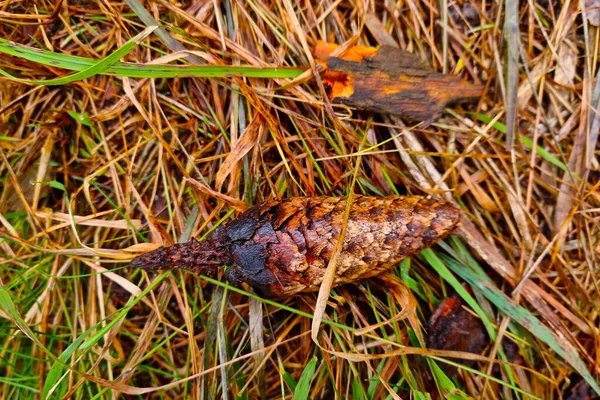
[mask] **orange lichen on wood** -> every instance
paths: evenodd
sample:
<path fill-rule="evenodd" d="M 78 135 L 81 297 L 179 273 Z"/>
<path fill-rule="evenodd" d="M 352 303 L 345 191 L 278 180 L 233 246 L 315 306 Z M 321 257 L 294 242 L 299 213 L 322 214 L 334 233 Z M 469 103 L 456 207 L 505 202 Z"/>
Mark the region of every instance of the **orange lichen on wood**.
<path fill-rule="evenodd" d="M 483 87 L 463 81 L 460 77 L 438 73 L 422 62 L 417 56 L 391 46 L 383 46 L 378 49 L 370 47 L 356 46 L 349 49 L 339 57 L 331 57 L 330 54 L 339 46 L 320 42 L 315 49 L 315 56 L 319 62 L 327 68 L 323 74 L 323 83 L 331 88 L 330 99 L 361 109 L 407 117 L 414 120 L 430 122 L 441 115 L 447 105 L 458 102 L 477 100 L 482 95 Z"/>
<path fill-rule="evenodd" d="M 352 46 L 339 57 L 347 61 L 360 62 L 366 57 L 375 55 L 378 50 L 377 48 L 364 46 Z M 316 60 L 327 63 L 326 62 L 330 55 L 340 46 L 332 43 L 326 43 L 319 40 L 316 47 L 315 46 L 314 55 Z"/>
<path fill-rule="evenodd" d="M 314 56 L 316 61 L 325 68 L 322 77 L 323 83 L 331 88 L 330 95 L 332 99 L 336 97 L 350 97 L 354 91 L 354 78 L 345 73 L 330 70 L 327 66 L 327 61 L 332 53 L 340 46 L 336 44 L 319 41 L 314 51 Z M 340 59 L 353 62 L 361 62 L 365 57 L 375 55 L 378 51 L 375 47 L 357 46 L 353 46 L 340 55 Z"/>

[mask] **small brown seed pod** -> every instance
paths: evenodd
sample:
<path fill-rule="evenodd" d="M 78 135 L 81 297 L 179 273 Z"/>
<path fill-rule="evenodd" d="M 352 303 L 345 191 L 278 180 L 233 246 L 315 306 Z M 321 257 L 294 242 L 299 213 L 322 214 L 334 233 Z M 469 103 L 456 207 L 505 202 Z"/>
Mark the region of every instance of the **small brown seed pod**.
<path fill-rule="evenodd" d="M 233 283 L 244 282 L 261 291 L 265 296 L 282 297 L 301 292 L 318 291 L 342 229 L 347 197 L 337 197 L 302 197 L 268 201 L 253 207 L 236 219 L 221 226 L 208 238 L 201 242 L 194 240 L 159 249 L 134 258 L 132 265 L 146 270 L 182 268 L 211 276 L 215 275 L 219 267 L 227 265 L 226 278 Z M 450 234 L 458 225 L 460 213 L 452 204 L 416 196 L 410 197 L 397 196 L 377 197 L 355 195 L 352 201 L 343 245 L 338 260 L 334 286 L 355 282 L 380 274 L 392 268 L 403 259 L 414 255 Z"/>

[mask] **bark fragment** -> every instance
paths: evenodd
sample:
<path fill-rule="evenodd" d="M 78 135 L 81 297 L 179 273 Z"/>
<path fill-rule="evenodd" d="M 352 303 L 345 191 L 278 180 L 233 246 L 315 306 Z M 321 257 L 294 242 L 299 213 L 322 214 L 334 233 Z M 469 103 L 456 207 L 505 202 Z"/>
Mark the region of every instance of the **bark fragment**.
<path fill-rule="evenodd" d="M 253 207 L 234 220 L 216 230 L 211 237 L 202 242 L 192 241 L 156 250 L 133 259 L 132 266 L 147 269 L 164 269 L 181 268 L 215 276 L 218 266 L 227 265 L 226 278 L 233 283 L 244 282 L 270 296 L 280 297 L 302 292 L 318 291 L 328 264 L 333 254 L 341 230 L 347 197 L 299 197 L 279 201 L 271 200 Z M 450 234 L 458 224 L 460 213 L 452 204 L 418 197 L 391 196 L 382 198 L 356 195 L 351 206 L 346 235 L 338 263 L 334 286 L 355 282 L 383 273 L 398 264 L 400 260 L 414 255 Z"/>
<path fill-rule="evenodd" d="M 338 58 L 327 56 L 338 46 L 320 43 L 315 50 L 315 56 L 328 66 L 323 81 L 332 88 L 330 95 L 332 100 L 361 109 L 399 116 L 428 123 L 441 116 L 446 106 L 454 103 L 477 100 L 482 94 L 483 86 L 468 83 L 457 76 L 441 74 L 433 70 L 415 55 L 391 46 L 383 46 L 379 49 L 357 46 Z"/>

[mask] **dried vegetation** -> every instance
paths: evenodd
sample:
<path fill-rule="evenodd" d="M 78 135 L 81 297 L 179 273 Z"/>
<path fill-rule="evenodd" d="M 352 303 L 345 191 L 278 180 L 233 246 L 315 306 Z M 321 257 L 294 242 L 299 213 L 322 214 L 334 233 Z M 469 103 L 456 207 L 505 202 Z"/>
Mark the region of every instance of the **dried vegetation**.
<path fill-rule="evenodd" d="M 166 29 L 147 36 L 123 61 L 155 64 L 158 77 L 161 64 L 249 65 L 259 67 L 308 67 L 298 78 L 153 78 L 132 78 L 97 75 L 61 86 L 39 86 L 0 77 L 0 281 L 0 398 L 26 398 L 47 395 L 79 398 L 132 396 L 230 398 L 287 397 L 306 388 L 300 377 L 314 354 L 318 359 L 309 391 L 314 399 L 410 397 L 465 395 L 482 398 L 559 398 L 586 373 L 599 376 L 600 167 L 598 162 L 600 30 L 593 24 L 594 3 L 545 0 L 502 3 L 482 1 L 434 2 L 412 1 L 165 1 L 136 1 L 11 1 L 0 1 L 0 37 L 29 46 L 99 60 L 105 58 L 156 19 Z M 312 195 L 342 195 L 350 191 L 369 195 L 420 194 L 456 202 L 464 213 L 461 235 L 399 266 L 395 276 L 334 289 L 324 312 L 316 315 L 321 327 L 311 341 L 311 319 L 318 295 L 309 293 L 276 303 L 182 271 L 152 275 L 129 267 L 130 260 L 141 251 L 203 235 L 246 205 L 272 198 Z M 486 87 L 481 102 L 471 107 L 454 106 L 430 126 L 408 124 L 399 119 L 330 104 L 311 52 L 318 40 L 342 44 L 340 51 L 353 45 L 395 45 L 420 57 L 438 70 Z M 459 362 L 458 354 L 425 349 L 428 320 L 441 300 L 457 291 L 495 338 L 480 355 L 464 356 L 474 361 L 450 380 L 432 363 Z M 71 74 L 61 68 L 0 54 L 0 69 L 20 78 L 44 80 Z M 550 329 L 536 332 L 537 321 Z"/>

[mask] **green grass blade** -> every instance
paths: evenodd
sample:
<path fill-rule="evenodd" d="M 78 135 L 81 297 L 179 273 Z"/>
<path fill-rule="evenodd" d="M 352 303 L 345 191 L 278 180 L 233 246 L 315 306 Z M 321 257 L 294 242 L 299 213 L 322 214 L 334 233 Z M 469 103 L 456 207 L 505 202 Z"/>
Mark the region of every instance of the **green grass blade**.
<path fill-rule="evenodd" d="M 310 384 L 313 378 L 314 373 L 317 364 L 317 360 L 316 356 L 313 356 L 309 363 L 305 367 L 294 392 L 293 400 L 304 400 L 309 399 L 310 389 Z"/>
<path fill-rule="evenodd" d="M 139 0 L 125 0 L 126 2 L 133 11 L 147 27 L 160 25 L 144 7 Z M 186 48 L 173 37 L 164 28 L 160 27 L 155 32 L 155 33 L 167 47 L 173 51 L 177 52 L 186 50 Z M 192 54 L 185 57 L 191 62 L 199 65 L 204 64 L 203 60 Z"/>
<path fill-rule="evenodd" d="M 62 398 L 66 388 L 59 386 L 64 376 L 65 366 L 70 358 L 83 342 L 88 335 L 93 331 L 94 327 L 92 327 L 75 339 L 75 341 L 68 346 L 59 357 L 60 362 L 55 362 L 46 376 L 44 384 L 41 398 L 45 400 L 54 393 L 56 398 Z"/>
<path fill-rule="evenodd" d="M 491 381 L 510 389 L 517 393 L 527 396 L 527 400 L 543 400 L 543 399 L 528 392 L 518 387 L 514 384 L 507 382 L 503 379 L 488 375 L 487 374 L 476 369 L 465 366 L 457 362 L 450 361 L 450 360 L 435 356 L 431 356 L 431 359 L 436 361 L 440 363 L 451 365 L 478 376 L 483 377 L 487 380 Z"/>
<path fill-rule="evenodd" d="M 242 66 L 198 66 L 164 65 L 122 63 L 115 60 L 94 73 L 104 75 L 135 78 L 169 78 L 198 77 L 211 78 L 235 76 L 262 78 L 295 78 L 304 72 L 306 68 L 274 67 L 265 68 Z M 29 47 L 0 38 L 0 52 L 48 66 L 62 68 L 68 70 L 81 72 L 89 69 L 104 61 L 98 61 L 87 58 L 58 53 Z M 42 81 L 20 80 L 0 69 L 0 73 L 12 79 L 16 79 L 22 82 L 52 85 L 65 83 L 56 83 L 56 80 Z M 80 77 L 76 79 L 84 79 Z"/>
<path fill-rule="evenodd" d="M 27 392 L 35 393 L 35 395 L 39 395 L 39 391 L 37 388 L 20 383 L 18 380 L 8 378 L 1 376 L 0 377 L 0 384 L 10 386 L 8 385 L 18 388 L 22 389 Z M 35 396 L 30 396 L 32 397 L 26 397 L 29 398 L 35 398 Z"/>
<path fill-rule="evenodd" d="M 278 360 L 279 372 L 281 377 L 283 378 L 283 381 L 289 385 L 292 391 L 296 391 L 295 390 L 297 386 L 297 382 L 294 379 L 291 374 L 287 372 L 283 363 L 280 358 Z"/>
<path fill-rule="evenodd" d="M 545 160 L 566 172 L 568 168 L 564 163 L 559 160 L 556 156 L 549 152 L 545 149 L 538 145 L 535 145 L 536 153 Z M 518 135 L 521 143 L 527 148 L 531 150 L 533 147 L 533 143 L 531 139 L 527 137 L 522 135 Z"/>
<path fill-rule="evenodd" d="M 421 254 L 434 269 L 445 281 L 449 283 L 456 292 L 475 312 L 481 319 L 490 337 L 494 340 L 496 336 L 496 333 L 492 323 L 484 311 L 475 300 L 448 269 L 436 254 L 430 249 L 424 249 Z"/>
<path fill-rule="evenodd" d="M 44 346 L 31 329 L 26 322 L 21 316 L 11 298 L 10 293 L 6 289 L 1 279 L 0 280 L 0 310 L 4 311 L 7 316 L 12 319 L 13 323 L 27 336 L 42 349 L 48 354 L 51 354 L 49 350 Z"/>
<path fill-rule="evenodd" d="M 1 74 L 18 81 L 22 83 L 42 85 L 64 85 L 75 81 L 82 80 L 101 73 L 105 72 L 109 67 L 128 54 L 139 44 L 139 42 L 151 34 L 156 27 L 149 27 L 128 41 L 121 47 L 111 54 L 102 60 L 97 62 L 74 74 L 59 78 L 47 80 L 38 80 L 20 79 L 12 76 L 4 71 L 0 70 Z"/>

